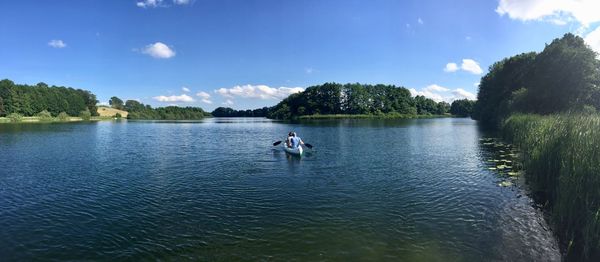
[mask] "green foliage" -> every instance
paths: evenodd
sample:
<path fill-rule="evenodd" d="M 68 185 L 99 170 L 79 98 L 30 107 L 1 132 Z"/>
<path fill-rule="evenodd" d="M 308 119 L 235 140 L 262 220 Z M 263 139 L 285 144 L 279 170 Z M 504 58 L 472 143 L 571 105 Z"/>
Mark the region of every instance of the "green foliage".
<path fill-rule="evenodd" d="M 507 140 L 518 146 L 522 151 L 527 179 L 532 191 L 537 195 L 542 197 L 542 202 L 546 202 L 551 211 L 554 229 L 563 243 L 570 243 L 567 255 L 567 260 L 578 261 L 600 261 L 600 189 L 600 147 L 600 115 L 569 114 L 544 116 L 519 114 L 509 117 L 503 125 L 503 134 Z"/>
<path fill-rule="evenodd" d="M 76 116 L 81 111 L 87 109 L 94 115 L 98 115 L 96 105 L 97 101 L 95 95 L 85 90 L 63 87 L 49 86 L 44 83 L 39 83 L 33 86 L 27 85 L 18 85 L 9 80 L 5 79 L 0 82 L 0 115 L 16 113 L 26 116 L 33 116 L 40 112 L 45 110 L 49 112 L 53 115 L 57 115 L 63 111 Z"/>
<path fill-rule="evenodd" d="M 69 115 L 65 112 L 60 112 L 57 117 L 58 117 L 59 121 L 68 121 L 69 119 Z"/>
<path fill-rule="evenodd" d="M 122 100 L 115 96 L 112 96 L 109 101 L 109 105 L 111 105 L 111 107 L 116 109 L 123 110 L 124 108 L 124 104 Z"/>
<path fill-rule="evenodd" d="M 85 121 L 89 121 L 91 119 L 91 115 L 92 116 L 90 111 L 86 108 L 86 110 L 84 110 L 79 113 L 79 117 L 80 117 Z"/>
<path fill-rule="evenodd" d="M 453 116 L 454 115 L 465 117 L 471 116 L 472 112 L 476 102 L 471 100 L 465 99 L 461 99 L 463 100 L 454 100 L 450 108 L 450 112 Z"/>
<path fill-rule="evenodd" d="M 447 113 L 449 109 L 449 105 L 445 102 L 439 103 L 427 98 L 423 97 L 412 98 L 408 89 L 391 85 L 364 85 L 356 83 L 350 84 L 324 83 L 326 84 L 308 87 L 304 92 L 290 95 L 274 107 L 270 108 L 267 117 L 278 119 L 287 119 L 298 118 L 303 116 L 320 115 L 379 115 L 383 116 L 392 113 L 405 116 L 410 115 L 439 115 Z"/>
<path fill-rule="evenodd" d="M 115 116 L 115 118 L 122 118 L 122 115 L 120 113 L 116 113 Z"/>
<path fill-rule="evenodd" d="M 587 46 L 582 38 L 569 33 L 559 39 L 555 39 L 551 44 L 547 45 L 541 53 L 525 53 L 505 59 L 491 66 L 488 73 L 481 79 L 477 103 L 472 117 L 487 125 L 498 127 L 506 117 L 515 112 L 546 114 L 569 111 L 581 111 L 585 108 L 600 108 L 600 62 L 596 57 L 596 53 Z"/>
<path fill-rule="evenodd" d="M 125 108 L 129 113 L 127 117 L 128 119 L 151 120 L 193 120 L 202 119 L 205 117 L 210 116 L 210 114 L 206 112 L 201 108 L 197 107 L 179 107 L 175 106 L 161 107 L 154 109 L 149 105 L 145 105 L 136 101 L 132 100 L 127 100 L 125 104 Z"/>
<path fill-rule="evenodd" d="M 266 117 L 269 110 L 269 108 L 267 107 L 251 110 L 235 110 L 231 108 L 227 107 L 219 107 L 214 110 L 211 114 L 216 117 Z"/>
<path fill-rule="evenodd" d="M 46 110 L 44 110 L 40 112 L 36 115 L 39 117 L 40 121 L 52 121 L 52 117 L 51 113 Z"/>
<path fill-rule="evenodd" d="M 20 114 L 16 113 L 12 113 L 7 116 L 7 118 L 12 122 L 21 122 L 23 118 L 24 117 Z"/>
<path fill-rule="evenodd" d="M 488 73 L 481 79 L 479 86 L 478 99 L 472 116 L 484 124 L 491 126 L 498 126 L 503 118 L 509 115 L 512 110 L 509 106 L 509 102 L 513 97 L 513 92 L 526 87 L 528 83 L 528 78 L 535 59 L 536 53 L 525 53 L 505 59 L 495 63 L 491 66 Z"/>

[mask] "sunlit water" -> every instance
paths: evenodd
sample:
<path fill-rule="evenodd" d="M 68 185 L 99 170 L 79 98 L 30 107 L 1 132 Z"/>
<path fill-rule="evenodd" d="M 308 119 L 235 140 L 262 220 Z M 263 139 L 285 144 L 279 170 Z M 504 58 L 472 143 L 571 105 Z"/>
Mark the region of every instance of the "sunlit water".
<path fill-rule="evenodd" d="M 349 260 L 464 261 L 560 261 L 557 243 L 539 211 L 522 187 L 498 187 L 498 174 L 489 170 L 486 161 L 492 153 L 479 140 L 484 136 L 474 121 L 465 119 L 379 120 L 337 120 L 293 124 L 262 119 L 215 119 L 196 122 L 180 123 L 156 122 L 109 122 L 66 124 L 0 124 L 0 260 L 60 259 L 65 260 L 155 259 L 250 260 Z M 290 157 L 280 148 L 271 146 L 292 129 L 314 147 L 302 159 Z"/>

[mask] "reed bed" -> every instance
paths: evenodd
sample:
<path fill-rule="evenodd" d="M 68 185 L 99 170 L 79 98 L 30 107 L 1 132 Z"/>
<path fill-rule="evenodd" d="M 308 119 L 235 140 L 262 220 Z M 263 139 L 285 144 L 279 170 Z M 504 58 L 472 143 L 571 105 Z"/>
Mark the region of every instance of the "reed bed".
<path fill-rule="evenodd" d="M 567 114 L 544 116 L 525 114 L 520 114 L 509 117 L 502 126 L 504 139 L 514 144 L 521 150 L 526 177 L 531 190 L 542 198 L 544 204 L 549 210 L 551 223 L 565 250 L 567 261 L 600 261 L 600 115 Z"/>

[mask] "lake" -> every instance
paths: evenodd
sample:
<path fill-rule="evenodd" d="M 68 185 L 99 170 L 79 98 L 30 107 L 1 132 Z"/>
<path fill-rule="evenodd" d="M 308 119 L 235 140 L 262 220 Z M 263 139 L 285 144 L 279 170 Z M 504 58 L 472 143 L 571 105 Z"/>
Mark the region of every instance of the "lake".
<path fill-rule="evenodd" d="M 561 261 L 558 245 L 543 216 L 522 185 L 503 187 L 498 185 L 501 178 L 489 168 L 488 160 L 494 153 L 480 141 L 488 136 L 473 120 L 455 118 L 400 120 L 327 120 L 297 123 L 277 122 L 262 118 L 212 118 L 200 121 L 180 122 L 141 122 L 125 121 L 61 124 L 0 124 L 0 257 L 3 261 L 22 260 L 144 260 L 155 259 L 178 260 L 394 260 L 417 261 Z M 288 156 L 280 147 L 272 147 L 273 142 L 283 139 L 293 129 L 306 142 L 315 146 L 301 158 Z"/>

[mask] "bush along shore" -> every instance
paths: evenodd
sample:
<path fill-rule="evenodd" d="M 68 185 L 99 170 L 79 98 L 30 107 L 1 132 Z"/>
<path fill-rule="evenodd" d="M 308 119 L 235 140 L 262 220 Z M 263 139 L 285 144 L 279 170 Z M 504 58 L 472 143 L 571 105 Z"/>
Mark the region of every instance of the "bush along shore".
<path fill-rule="evenodd" d="M 599 261 L 600 257 L 600 115 L 596 114 L 585 115 L 581 114 L 564 114 L 544 116 L 527 114 L 517 114 L 510 117 L 504 122 L 502 133 L 505 139 L 520 148 L 527 181 L 534 194 L 539 197 L 549 210 L 551 215 L 550 221 L 566 252 L 566 259 L 570 261 Z"/>

